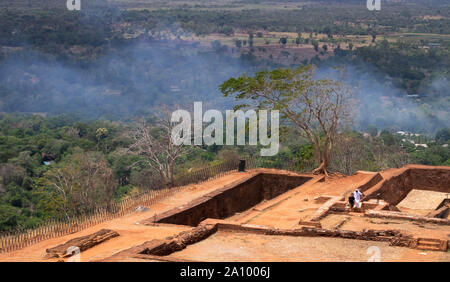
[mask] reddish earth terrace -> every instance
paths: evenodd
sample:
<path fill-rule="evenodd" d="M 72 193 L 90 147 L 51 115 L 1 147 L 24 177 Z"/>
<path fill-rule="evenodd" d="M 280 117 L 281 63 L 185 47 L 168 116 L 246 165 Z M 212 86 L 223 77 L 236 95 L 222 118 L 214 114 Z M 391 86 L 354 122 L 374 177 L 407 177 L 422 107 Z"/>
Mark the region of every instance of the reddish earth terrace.
<path fill-rule="evenodd" d="M 82 250 L 77 260 L 84 261 L 312 261 L 370 261 L 369 249 L 379 248 L 381 261 L 450 261 L 448 242 L 450 238 L 449 202 L 450 184 L 450 167 L 437 167 L 410 165 L 399 169 L 392 169 L 378 173 L 360 171 L 351 176 L 333 175 L 329 177 L 269 169 L 256 169 L 245 172 L 234 172 L 219 178 L 184 187 L 177 192 L 148 207 L 66 236 L 45 240 L 20 250 L 0 254 L 0 261 L 65 261 L 75 259 L 64 250 L 71 244 Z M 348 196 L 357 187 L 365 194 L 362 209 L 352 211 L 346 205 Z"/>

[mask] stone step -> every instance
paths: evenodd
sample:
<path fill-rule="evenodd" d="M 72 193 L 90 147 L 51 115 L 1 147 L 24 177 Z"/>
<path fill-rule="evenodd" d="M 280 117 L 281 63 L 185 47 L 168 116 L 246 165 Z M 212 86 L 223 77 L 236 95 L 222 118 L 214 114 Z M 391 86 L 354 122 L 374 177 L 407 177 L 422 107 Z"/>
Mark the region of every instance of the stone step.
<path fill-rule="evenodd" d="M 447 240 L 443 240 L 430 238 L 418 238 L 416 248 L 418 249 L 429 250 L 442 251 L 446 251 L 447 249 Z"/>
<path fill-rule="evenodd" d="M 355 216 L 359 216 L 360 217 L 364 216 L 364 213 L 363 212 L 359 212 L 353 211 L 355 212 L 349 212 L 348 215 Z"/>
<path fill-rule="evenodd" d="M 426 250 L 439 251 L 442 250 L 438 247 L 434 246 L 428 246 L 419 245 L 416 247 L 417 249 Z"/>
<path fill-rule="evenodd" d="M 425 243 L 422 242 L 418 243 L 418 246 L 429 247 L 435 247 L 439 248 L 440 246 L 440 244 L 432 243 Z"/>
<path fill-rule="evenodd" d="M 439 245 L 440 243 L 441 245 L 441 241 L 440 239 L 426 238 L 420 238 L 418 239 L 419 243 L 434 243 Z"/>

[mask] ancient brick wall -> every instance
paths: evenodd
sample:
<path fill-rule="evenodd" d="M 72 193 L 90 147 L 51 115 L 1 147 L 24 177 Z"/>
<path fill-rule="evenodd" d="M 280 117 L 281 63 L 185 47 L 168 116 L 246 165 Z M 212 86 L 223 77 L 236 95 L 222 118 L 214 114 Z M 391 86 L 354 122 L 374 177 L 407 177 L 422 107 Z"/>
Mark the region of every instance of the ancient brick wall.
<path fill-rule="evenodd" d="M 366 200 L 379 198 L 384 200 L 392 205 L 396 205 L 404 199 L 409 192 L 413 189 L 428 190 L 440 192 L 450 192 L 450 169 L 438 168 L 423 169 L 419 168 L 408 168 L 400 174 L 391 177 L 378 184 L 373 188 L 369 189 L 365 199 Z"/>
<path fill-rule="evenodd" d="M 206 218 L 222 219 L 231 216 L 237 212 L 241 212 L 246 210 L 265 200 L 268 200 L 278 196 L 285 192 L 301 185 L 313 178 L 302 176 L 294 176 L 278 174 L 273 174 L 261 173 L 243 182 L 214 191 L 190 203 L 185 207 L 181 209 L 175 209 L 159 216 L 155 221 L 159 223 L 168 223 L 195 226 Z"/>
<path fill-rule="evenodd" d="M 414 169 L 409 169 L 412 189 L 430 190 L 440 192 L 445 192 L 450 193 L 450 169 L 447 170 L 443 169 L 422 169 L 416 168 Z"/>

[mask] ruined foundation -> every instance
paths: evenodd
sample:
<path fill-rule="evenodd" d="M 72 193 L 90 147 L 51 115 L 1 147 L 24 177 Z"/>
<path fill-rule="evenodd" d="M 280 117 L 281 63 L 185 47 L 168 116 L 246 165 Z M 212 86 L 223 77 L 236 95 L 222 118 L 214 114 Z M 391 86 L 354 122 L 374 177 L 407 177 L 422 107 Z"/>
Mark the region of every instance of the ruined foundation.
<path fill-rule="evenodd" d="M 366 260 L 366 248 L 375 246 L 389 254 L 382 260 L 403 261 L 403 255 L 412 256 L 411 261 L 418 258 L 413 256 L 424 250 L 433 259 L 440 261 L 449 261 L 448 250 L 450 246 L 450 201 L 446 195 L 450 190 L 450 167 L 431 167 L 415 165 L 409 165 L 403 168 L 377 172 L 359 172 L 351 176 L 332 178 L 314 175 L 263 169 L 245 173 L 236 172 L 236 176 L 226 181 L 207 182 L 200 187 L 188 187 L 182 196 L 169 199 L 162 205 L 149 208 L 159 211 L 146 215 L 130 215 L 128 221 L 130 232 L 122 232 L 120 238 L 113 240 L 108 239 L 118 236 L 124 225 L 114 225 L 118 232 L 104 229 L 90 235 L 78 236 L 66 242 L 46 250 L 46 259 L 61 260 L 70 256 L 66 251 L 71 246 L 77 246 L 81 252 L 100 244 L 105 245 L 97 250 L 109 255 L 92 256 L 92 250 L 85 254 L 98 261 L 208 261 L 212 260 L 249 261 L 305 261 Z M 346 197 L 355 189 L 360 189 L 365 195 L 361 209 L 349 209 Z M 348 243 L 357 246 L 347 252 Z M 124 240 L 123 235 L 131 237 L 130 241 Z M 406 248 L 418 250 L 402 250 Z"/>
<path fill-rule="evenodd" d="M 199 198 L 180 209 L 174 209 L 160 215 L 154 219 L 150 219 L 144 222 L 144 224 L 159 223 L 165 223 L 185 225 L 196 226 L 202 221 L 208 218 L 223 219 L 231 216 L 235 214 L 249 209 L 263 201 L 272 199 L 292 189 L 300 186 L 312 178 L 312 177 L 292 175 L 261 173 L 255 176 L 219 189 Z"/>
<path fill-rule="evenodd" d="M 402 201 L 412 189 L 450 193 L 450 170 L 442 168 L 443 169 L 436 168 L 430 169 L 412 168 L 408 168 L 400 171 L 398 174 L 391 177 L 367 190 L 365 200 L 376 199 L 381 199 L 392 205 L 396 205 Z"/>

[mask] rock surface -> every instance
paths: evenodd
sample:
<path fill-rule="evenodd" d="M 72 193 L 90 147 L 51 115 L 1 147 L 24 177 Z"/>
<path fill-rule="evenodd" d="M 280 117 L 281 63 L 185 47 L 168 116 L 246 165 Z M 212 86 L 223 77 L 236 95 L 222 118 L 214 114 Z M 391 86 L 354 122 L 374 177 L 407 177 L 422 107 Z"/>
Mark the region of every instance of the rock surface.
<path fill-rule="evenodd" d="M 57 246 L 52 248 L 46 249 L 47 256 L 48 258 L 53 257 L 68 257 L 74 254 L 72 253 L 67 253 L 67 250 L 72 247 L 78 247 L 80 252 L 84 251 L 93 247 L 112 238 L 119 236 L 119 234 L 115 231 L 107 229 L 102 229 L 97 232 L 89 235 L 72 239 L 63 244 Z"/>

